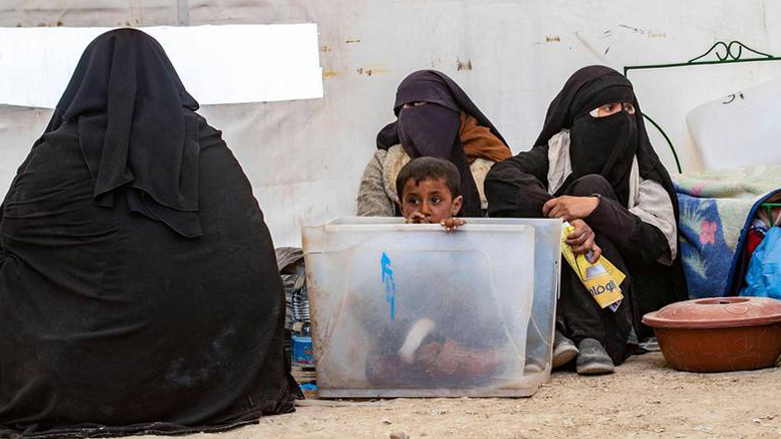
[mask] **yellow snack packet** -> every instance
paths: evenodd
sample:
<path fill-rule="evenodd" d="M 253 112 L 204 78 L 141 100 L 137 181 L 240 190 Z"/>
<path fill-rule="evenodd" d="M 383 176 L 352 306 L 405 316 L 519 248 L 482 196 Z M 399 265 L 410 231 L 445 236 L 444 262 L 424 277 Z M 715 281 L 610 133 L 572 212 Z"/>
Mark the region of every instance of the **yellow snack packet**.
<path fill-rule="evenodd" d="M 620 285 L 626 276 L 608 260 L 602 256 L 593 264 L 588 261 L 585 254 L 575 255 L 566 241 L 567 236 L 575 229 L 565 221 L 561 236 L 561 250 L 562 254 L 592 296 L 603 309 L 609 307 L 615 311 L 624 297 Z"/>

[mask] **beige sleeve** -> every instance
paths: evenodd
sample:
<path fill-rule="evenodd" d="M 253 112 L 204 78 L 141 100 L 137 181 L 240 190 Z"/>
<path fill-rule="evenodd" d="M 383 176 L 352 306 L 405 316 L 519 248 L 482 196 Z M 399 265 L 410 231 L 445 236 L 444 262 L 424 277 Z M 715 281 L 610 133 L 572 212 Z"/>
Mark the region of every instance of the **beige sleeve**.
<path fill-rule="evenodd" d="M 361 179 L 357 200 L 357 207 L 356 214 L 359 216 L 376 216 L 391 217 L 395 215 L 393 203 L 386 192 L 383 179 L 383 164 L 387 151 L 383 150 L 378 150 L 367 165 Z"/>
<path fill-rule="evenodd" d="M 678 242 L 677 227 L 672 201 L 666 190 L 658 183 L 652 180 L 643 180 L 640 182 L 636 205 L 629 210 L 644 222 L 654 226 L 660 230 L 667 239 L 669 248 L 669 260 L 666 256 L 658 261 L 666 265 L 671 265 L 677 254 L 677 246 Z"/>

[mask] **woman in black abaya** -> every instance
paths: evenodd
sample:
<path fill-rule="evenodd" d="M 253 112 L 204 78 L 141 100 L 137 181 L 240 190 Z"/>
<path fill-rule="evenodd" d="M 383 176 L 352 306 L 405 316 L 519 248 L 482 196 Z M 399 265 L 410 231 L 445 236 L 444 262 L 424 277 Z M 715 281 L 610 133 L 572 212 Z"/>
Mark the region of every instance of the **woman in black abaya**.
<path fill-rule="evenodd" d="M 574 73 L 550 105 L 543 129 L 532 149 L 494 166 L 485 182 L 489 217 L 540 217 L 563 218 L 577 228 L 570 240 L 576 252 L 602 254 L 628 276 L 621 286 L 625 298 L 616 310 L 601 309 L 566 263 L 562 271 L 561 296 L 558 305 L 558 328 L 554 345 L 554 367 L 562 366 L 577 356 L 576 369 L 581 374 L 609 373 L 632 353 L 640 338 L 650 334 L 640 323 L 641 315 L 687 297 L 678 251 L 677 230 L 678 207 L 670 177 L 650 144 L 639 107 L 630 82 L 616 71 L 602 66 L 590 66 Z"/>
<path fill-rule="evenodd" d="M 177 433 L 224 429 L 255 421 L 262 415 L 293 411 L 295 384 L 285 369 L 283 350 L 284 299 L 271 239 L 246 176 L 217 131 L 195 112 L 199 105 L 186 91 L 159 43 L 138 30 L 122 29 L 103 34 L 88 46 L 46 129 L 20 167 L 0 212 L 0 435 L 49 436 L 121 435 L 144 432 Z"/>
<path fill-rule="evenodd" d="M 485 176 L 492 165 L 511 156 L 510 149 L 499 132 L 462 89 L 450 78 L 441 72 L 430 70 L 421 70 L 408 75 L 397 88 L 394 110 L 397 120 L 387 125 L 377 134 L 377 152 L 367 166 L 362 177 L 357 202 L 357 215 L 362 216 L 393 216 L 398 213 L 395 180 L 401 168 L 411 159 L 426 156 L 434 157 L 449 161 L 455 165 L 461 176 L 460 193 L 464 199 L 460 215 L 466 217 L 481 217 L 482 213 L 481 193 Z"/>

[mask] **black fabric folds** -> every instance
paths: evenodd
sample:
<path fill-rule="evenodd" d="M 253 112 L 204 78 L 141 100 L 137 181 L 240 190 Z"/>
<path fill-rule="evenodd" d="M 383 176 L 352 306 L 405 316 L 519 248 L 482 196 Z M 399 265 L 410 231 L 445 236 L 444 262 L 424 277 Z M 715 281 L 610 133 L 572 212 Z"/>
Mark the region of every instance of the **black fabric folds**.
<path fill-rule="evenodd" d="M 464 201 L 460 215 L 468 217 L 482 217 L 480 197 L 458 134 L 460 126 L 459 116 L 462 111 L 474 117 L 480 125 L 486 127 L 506 145 L 506 141 L 490 121 L 477 107 L 463 90 L 451 79 L 441 72 L 430 70 L 416 71 L 407 76 L 398 87 L 394 107 L 397 120 L 386 126 L 377 134 L 377 149 L 387 149 L 400 143 L 410 157 L 432 156 L 451 161 L 458 168 L 461 175 L 461 191 Z M 413 104 L 417 102 L 423 102 L 427 104 L 403 108 L 404 104 Z"/>
<path fill-rule="evenodd" d="M 53 119 L 22 164 L 0 209 L 0 437 L 114 436 L 147 433 L 174 434 L 221 430 L 254 422 L 262 415 L 292 412 L 297 386 L 286 369 L 283 346 L 285 302 L 271 237 L 245 174 L 219 133 L 192 110 L 197 105 L 185 92 L 156 42 L 139 31 L 121 30 L 102 35 L 89 47 Z M 128 90 L 110 85 L 118 76 L 116 61 L 135 73 L 136 83 Z M 181 231 L 193 231 L 194 220 L 199 225 L 197 238 Z"/>
<path fill-rule="evenodd" d="M 87 47 L 59 103 L 51 129 L 57 129 L 62 122 L 77 120 L 80 145 L 95 184 L 94 197 L 98 204 L 105 207 L 114 205 L 113 191 L 127 184 L 134 190 L 126 191 L 131 209 L 152 219 L 163 221 L 183 236 L 194 237 L 202 235 L 198 215 L 198 122 L 190 110 L 198 110 L 198 102 L 187 92 L 159 43 L 145 33 L 131 29 L 121 29 L 102 34 Z"/>

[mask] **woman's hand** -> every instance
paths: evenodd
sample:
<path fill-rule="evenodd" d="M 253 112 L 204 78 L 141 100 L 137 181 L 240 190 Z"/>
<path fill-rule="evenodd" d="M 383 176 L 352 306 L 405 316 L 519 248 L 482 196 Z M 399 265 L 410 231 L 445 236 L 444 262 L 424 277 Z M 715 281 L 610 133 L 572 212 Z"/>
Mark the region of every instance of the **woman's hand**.
<path fill-rule="evenodd" d="M 566 221 L 572 222 L 573 220 L 587 218 L 596 208 L 600 201 L 598 197 L 577 197 L 567 195 L 552 199 L 545 203 L 542 209 L 543 215 L 552 218 L 560 218 Z"/>
<path fill-rule="evenodd" d="M 601 255 L 601 249 L 594 243 L 595 235 L 592 229 L 583 220 L 577 219 L 570 222 L 574 229 L 567 237 L 565 242 L 572 247 L 573 252 L 576 254 L 584 254 L 590 251 L 592 252 L 589 262 L 594 263 L 598 260 Z"/>

